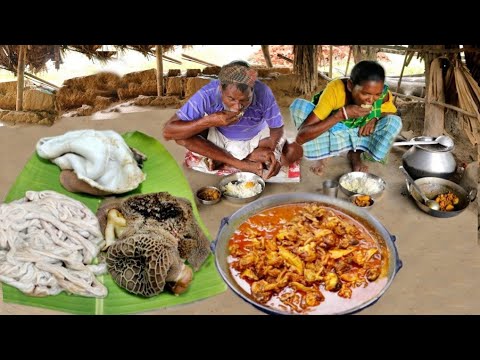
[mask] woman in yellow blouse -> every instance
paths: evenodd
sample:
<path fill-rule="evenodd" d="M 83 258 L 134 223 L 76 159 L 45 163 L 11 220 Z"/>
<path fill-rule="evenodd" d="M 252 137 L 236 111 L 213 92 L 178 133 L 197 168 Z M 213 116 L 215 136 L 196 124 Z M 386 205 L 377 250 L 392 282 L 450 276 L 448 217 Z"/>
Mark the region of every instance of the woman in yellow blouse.
<path fill-rule="evenodd" d="M 385 83 L 385 72 L 382 66 L 374 61 L 361 61 L 355 65 L 349 78 L 341 78 L 332 80 L 326 87 L 323 92 L 314 97 L 312 102 L 302 99 L 296 99 L 290 107 L 292 117 L 298 129 L 296 143 L 303 146 L 304 158 L 311 160 L 318 160 L 317 164 L 311 169 L 319 175 L 324 167 L 323 159 L 348 151 L 348 155 L 353 171 L 369 171 L 361 159 L 361 154 L 365 151 L 376 161 L 382 161 L 387 155 L 395 138 L 401 130 L 402 126 L 401 118 L 395 115 L 397 110 L 392 100 L 392 95 Z"/>

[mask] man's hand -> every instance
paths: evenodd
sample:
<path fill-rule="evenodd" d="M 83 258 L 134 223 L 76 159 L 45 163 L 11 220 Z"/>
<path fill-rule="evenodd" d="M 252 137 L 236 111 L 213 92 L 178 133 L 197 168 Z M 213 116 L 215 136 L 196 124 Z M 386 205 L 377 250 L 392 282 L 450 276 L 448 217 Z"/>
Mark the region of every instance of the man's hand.
<path fill-rule="evenodd" d="M 347 111 L 348 118 L 359 118 L 368 115 L 371 111 L 371 109 L 367 109 L 360 107 L 362 106 L 354 105 L 349 105 L 345 107 L 346 113 Z"/>
<path fill-rule="evenodd" d="M 269 179 L 269 178 L 278 174 L 281 168 L 281 163 L 275 159 L 272 163 L 268 164 L 268 169 L 263 171 L 262 176 L 264 180 Z"/>
<path fill-rule="evenodd" d="M 243 112 L 236 112 L 224 110 L 219 112 L 209 115 L 210 119 L 213 123 L 215 127 L 226 126 L 230 125 L 236 122 L 243 116 Z"/>
<path fill-rule="evenodd" d="M 255 149 L 254 150 L 254 151 L 247 156 L 247 159 L 253 161 L 265 163 L 270 163 L 274 161 L 275 159 L 274 152 L 268 148 L 264 147 L 259 147 Z"/>
<path fill-rule="evenodd" d="M 277 175 L 281 168 L 281 163 L 278 161 L 276 159 L 273 151 L 268 148 L 261 147 L 255 149 L 247 158 L 247 160 L 258 162 L 262 163 L 264 169 L 262 176 L 265 180 L 273 176 Z"/>
<path fill-rule="evenodd" d="M 263 168 L 263 163 L 261 162 L 252 161 L 248 160 L 242 160 L 238 166 L 236 166 L 238 169 L 243 171 L 250 172 L 254 173 L 259 176 L 262 176 Z"/>
<path fill-rule="evenodd" d="M 358 132 L 359 136 L 368 136 L 372 134 L 374 132 L 376 123 L 377 122 L 377 118 L 374 118 L 364 125 L 365 126 L 360 127 Z"/>

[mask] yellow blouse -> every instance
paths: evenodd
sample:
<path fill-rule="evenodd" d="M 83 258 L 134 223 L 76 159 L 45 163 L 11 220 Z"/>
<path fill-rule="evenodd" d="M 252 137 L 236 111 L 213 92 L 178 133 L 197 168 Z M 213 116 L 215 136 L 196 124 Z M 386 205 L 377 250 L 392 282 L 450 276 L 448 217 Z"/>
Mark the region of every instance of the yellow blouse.
<path fill-rule="evenodd" d="M 337 110 L 344 106 L 346 102 L 346 88 L 341 78 L 330 81 L 320 96 L 318 103 L 313 111 L 320 120 L 324 120 L 330 115 L 332 111 Z M 393 103 L 393 94 L 388 90 L 388 100 L 382 103 L 381 110 L 382 113 L 396 113 L 397 109 Z"/>

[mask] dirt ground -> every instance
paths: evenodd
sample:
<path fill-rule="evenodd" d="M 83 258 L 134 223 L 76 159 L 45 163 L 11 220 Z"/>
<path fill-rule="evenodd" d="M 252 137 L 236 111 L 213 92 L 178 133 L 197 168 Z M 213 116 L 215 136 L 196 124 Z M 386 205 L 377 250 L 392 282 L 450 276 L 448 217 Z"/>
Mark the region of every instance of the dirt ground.
<path fill-rule="evenodd" d="M 477 202 L 473 202 L 463 213 L 456 217 L 444 219 L 432 217 L 420 211 L 410 197 L 406 195 L 405 182 L 398 167 L 401 163 L 402 149 L 393 149 L 386 165 L 370 163 L 370 171 L 384 179 L 387 184 L 387 191 L 370 212 L 397 238 L 396 244 L 403 266 L 384 295 L 372 306 L 361 311 L 360 314 L 480 314 L 480 289 L 477 285 L 480 277 L 480 247 L 477 242 Z M 131 108 L 122 113 L 116 112 L 99 114 L 89 117 L 63 118 L 50 127 L 35 125 L 14 128 L 6 126 L 0 128 L 0 162 L 3 168 L 0 174 L 0 199 L 4 198 L 28 159 L 33 154 L 36 143 L 40 137 L 59 135 L 69 130 L 91 128 L 102 130 L 112 129 L 120 133 L 137 130 L 153 136 L 162 142 L 179 164 L 183 163 L 184 150 L 174 143 L 164 141 L 161 135 L 163 125 L 175 111 L 174 109 L 156 109 L 143 107 L 140 113 Z M 229 290 L 220 295 L 189 304 L 147 312 L 147 314 L 207 314 L 211 315 L 234 314 L 262 314 Z M 322 180 L 335 179 L 350 170 L 345 156 L 330 159 L 326 173 L 320 177 L 309 172 L 310 163 L 304 160 L 301 165 L 302 182 L 292 184 L 267 184 L 265 195 L 293 192 L 320 192 Z M 200 214 L 211 234 L 215 236 L 222 218 L 236 211 L 241 206 L 222 201 L 213 206 L 198 205 Z M 204 185 L 217 185 L 219 177 L 201 173 L 182 167 L 193 191 Z M 0 314 L 61 314 L 55 311 L 0 302 Z M 294 132 L 287 108 L 282 108 L 286 123 L 287 135 L 293 136 Z M 345 197 L 340 191 L 338 197 Z"/>

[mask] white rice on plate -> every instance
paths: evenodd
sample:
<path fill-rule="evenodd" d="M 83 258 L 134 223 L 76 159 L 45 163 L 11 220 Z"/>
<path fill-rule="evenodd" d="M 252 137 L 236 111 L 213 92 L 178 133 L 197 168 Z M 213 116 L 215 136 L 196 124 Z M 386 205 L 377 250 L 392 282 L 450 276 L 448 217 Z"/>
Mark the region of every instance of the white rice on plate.
<path fill-rule="evenodd" d="M 252 181 L 244 181 L 240 182 L 234 181 L 236 182 L 230 182 L 225 185 L 222 190 L 226 195 L 235 197 L 240 198 L 247 198 L 252 197 L 262 192 L 262 186 L 258 182 Z"/>
<path fill-rule="evenodd" d="M 349 191 L 361 194 L 372 195 L 380 192 L 384 189 L 379 182 L 373 179 L 369 178 L 365 179 L 365 178 L 361 179 L 355 178 L 351 180 L 343 182 L 342 186 Z"/>

